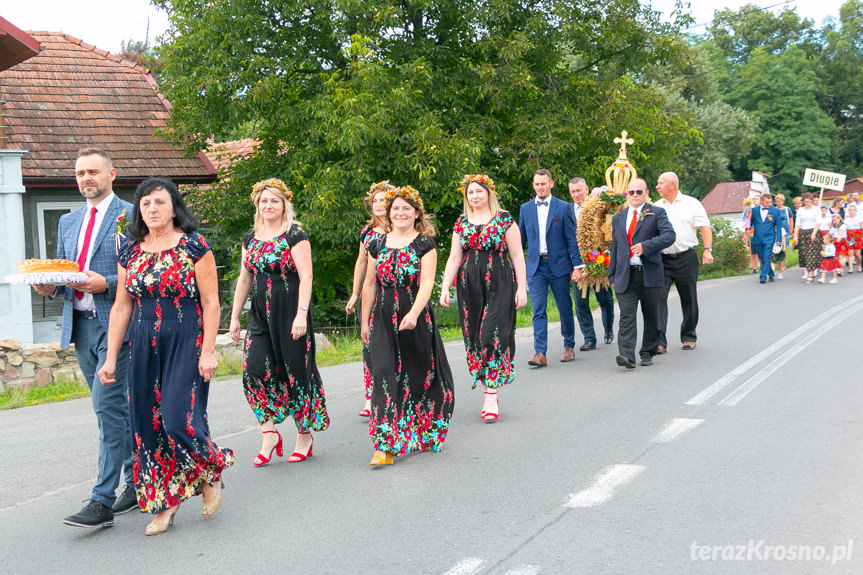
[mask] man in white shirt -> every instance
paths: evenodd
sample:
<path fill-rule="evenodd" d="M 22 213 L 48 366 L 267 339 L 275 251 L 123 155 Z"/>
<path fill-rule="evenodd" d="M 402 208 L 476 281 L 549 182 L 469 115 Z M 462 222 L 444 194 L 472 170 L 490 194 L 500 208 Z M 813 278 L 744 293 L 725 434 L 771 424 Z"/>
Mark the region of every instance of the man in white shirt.
<path fill-rule="evenodd" d="M 680 331 L 682 350 L 695 350 L 697 337 L 696 331 L 699 315 L 697 296 L 697 284 L 699 269 L 699 262 L 695 249 L 698 244 L 698 230 L 701 230 L 704 247 L 701 262 L 706 265 L 713 263 L 712 244 L 712 232 L 709 219 L 701 202 L 680 192 L 678 176 L 672 172 L 665 172 L 658 178 L 657 191 L 661 197 L 654 205 L 664 208 L 676 234 L 675 244 L 661 251 L 665 275 L 665 285 L 660 304 L 659 316 L 661 339 L 658 353 L 664 353 L 667 349 L 667 339 L 666 335 L 668 315 L 667 299 L 672 283 L 676 286 L 681 305 L 683 318 Z"/>
<path fill-rule="evenodd" d="M 596 348 L 597 337 L 595 332 L 593 316 L 589 304 L 589 291 L 582 297 L 582 292 L 577 283 L 573 282 L 573 295 L 575 302 L 577 320 L 584 339 L 583 345 L 579 349 L 583 351 L 588 351 Z M 604 329 L 604 340 L 605 344 L 613 343 L 614 307 L 614 297 L 611 289 L 601 286 L 593 288 L 601 313 L 602 322 Z M 569 181 L 569 192 L 573 201 L 572 205 L 577 227 L 580 210 L 582 204 L 588 196 L 588 188 L 585 178 L 575 177 Z"/>

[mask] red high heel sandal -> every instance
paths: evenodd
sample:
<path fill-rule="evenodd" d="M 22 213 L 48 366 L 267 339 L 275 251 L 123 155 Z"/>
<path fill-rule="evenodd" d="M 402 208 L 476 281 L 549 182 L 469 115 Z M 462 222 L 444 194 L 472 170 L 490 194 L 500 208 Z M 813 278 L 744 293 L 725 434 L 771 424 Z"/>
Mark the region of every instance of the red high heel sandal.
<path fill-rule="evenodd" d="M 487 412 L 484 410 L 482 410 L 480 415 L 483 420 L 487 422 L 491 422 L 497 420 L 500 414 Z M 493 392 L 483 391 L 484 395 L 492 395 L 497 396 L 497 391 Z M 495 399 L 498 406 L 499 406 L 499 398 L 496 397 Z"/>
<path fill-rule="evenodd" d="M 265 430 L 261 433 L 275 433 L 279 436 L 278 443 L 270 450 L 269 456 L 265 456 L 260 453 L 257 455 L 253 463 L 254 466 L 261 466 L 270 462 L 273 456 L 273 451 L 275 451 L 277 456 L 282 457 L 283 455 L 283 443 L 282 438 L 278 431 Z"/>
<path fill-rule="evenodd" d="M 294 463 L 304 461 L 304 460 L 313 456 L 313 437 L 312 435 L 308 451 L 305 455 L 299 452 L 293 452 L 289 457 L 289 462 Z M 309 435 L 310 431 L 305 433 L 300 433 L 300 435 Z M 295 458 L 297 459 L 290 459 Z"/>

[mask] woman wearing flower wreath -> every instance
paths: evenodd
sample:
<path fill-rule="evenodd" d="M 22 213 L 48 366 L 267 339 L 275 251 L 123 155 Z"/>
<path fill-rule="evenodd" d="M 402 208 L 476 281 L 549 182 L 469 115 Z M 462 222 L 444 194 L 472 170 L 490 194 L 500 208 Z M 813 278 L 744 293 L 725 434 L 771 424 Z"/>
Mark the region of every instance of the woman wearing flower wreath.
<path fill-rule="evenodd" d="M 483 388 L 484 402 L 480 417 L 487 422 L 495 421 L 499 415 L 497 390 L 513 381 L 514 377 L 515 328 L 516 310 L 526 305 L 526 270 L 520 232 L 510 213 L 501 209 L 498 203 L 494 181 L 486 175 L 466 175 L 458 187 L 463 194 L 464 212 L 454 224 L 450 255 L 444 272 L 440 303 L 447 308 L 450 304 L 450 287 L 456 279 L 458 303 L 469 371 L 473 379 L 473 389 L 479 384 Z"/>
<path fill-rule="evenodd" d="M 311 309 L 312 283 L 312 259 L 309 239 L 296 220 L 291 202 L 292 193 L 280 179 L 268 179 L 254 185 L 251 198 L 256 207 L 254 227 L 242 239 L 242 262 L 234 296 L 229 332 L 234 341 L 240 342 L 240 313 L 251 292 L 251 304 L 244 346 L 243 388 L 248 402 L 261 426 L 262 434 L 262 448 L 252 464 L 259 466 L 269 463 L 274 454 L 283 456 L 283 440 L 275 426 L 291 416 L 298 431 L 289 463 L 300 462 L 313 455 L 313 439 L 310 431 L 324 431 L 329 424 L 322 381 L 315 360 L 315 344 Z"/>
<path fill-rule="evenodd" d="M 371 242 L 368 249 L 368 263 L 362 298 L 362 338 L 371 348 L 373 382 L 369 431 L 376 449 L 370 465 L 392 464 L 394 455 L 427 450 L 439 451 L 446 437 L 454 405 L 453 379 L 430 303 L 436 270 L 437 255 L 433 227 L 423 210 L 423 203 L 417 191 L 409 186 L 387 192 L 387 234 Z"/>
<path fill-rule="evenodd" d="M 372 185 L 364 202 L 370 210 L 371 217 L 359 233 L 359 253 L 355 264 L 352 288 L 352 294 L 345 308 L 347 313 L 354 313 L 364 282 L 368 259 L 367 252 L 368 245 L 374 240 L 385 235 L 386 215 L 386 192 L 396 189 L 387 180 Z M 363 363 L 363 377 L 365 393 L 365 403 L 363 409 L 357 414 L 362 417 L 369 417 L 372 384 L 371 371 L 371 355 L 368 344 L 364 344 L 362 353 Z"/>
<path fill-rule="evenodd" d="M 152 177 L 142 182 L 136 190 L 134 211 L 127 231 L 128 241 L 122 241 L 118 251 L 118 284 L 126 288 L 118 290 L 110 315 L 106 359 L 98 374 L 103 385 L 116 385 L 116 363 L 127 329 L 129 334 L 128 394 L 131 431 L 134 437 L 133 467 L 138 503 L 142 510 L 157 515 L 144 531 L 147 536 L 165 532 L 171 524 L 182 500 L 202 494 L 204 518 L 212 517 L 222 503 L 221 478 L 225 469 L 234 463 L 234 455 L 230 449 L 220 449 L 211 438 L 207 418 L 207 404 L 210 380 L 217 366 L 215 343 L 219 320 L 218 286 L 215 259 L 205 239 L 195 231 L 198 223 L 187 208 L 175 184 L 167 180 Z"/>

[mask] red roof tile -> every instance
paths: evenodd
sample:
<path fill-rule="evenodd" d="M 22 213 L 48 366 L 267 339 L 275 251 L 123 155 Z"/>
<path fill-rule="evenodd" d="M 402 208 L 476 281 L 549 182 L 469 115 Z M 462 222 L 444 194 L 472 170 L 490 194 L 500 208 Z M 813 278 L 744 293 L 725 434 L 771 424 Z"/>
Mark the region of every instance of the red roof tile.
<path fill-rule="evenodd" d="M 743 201 L 749 197 L 753 182 L 749 181 L 739 182 L 719 183 L 703 198 L 702 203 L 706 211 L 709 215 L 733 213 L 743 212 Z"/>
<path fill-rule="evenodd" d="M 236 160 L 244 158 L 251 154 L 261 143 L 259 140 L 249 138 L 245 139 L 211 144 L 205 152 L 206 156 L 220 174 L 227 169 Z"/>
<path fill-rule="evenodd" d="M 33 183 L 42 178 L 62 178 L 72 180 L 72 162 L 80 148 L 88 146 L 102 147 L 111 155 L 120 180 L 138 179 L 156 175 L 166 176 L 183 181 L 205 182 L 214 180 L 215 170 L 203 153 L 193 158 L 185 158 L 182 151 L 153 134 L 163 126 L 170 113 L 168 103 L 156 90 L 155 80 L 143 68 L 67 35 L 51 32 L 31 32 L 31 36 L 41 44 L 41 52 L 26 61 L 0 73 L 0 91 L 6 103 L 3 108 L 9 137 L 7 147 L 28 150 L 21 160 L 24 180 Z"/>

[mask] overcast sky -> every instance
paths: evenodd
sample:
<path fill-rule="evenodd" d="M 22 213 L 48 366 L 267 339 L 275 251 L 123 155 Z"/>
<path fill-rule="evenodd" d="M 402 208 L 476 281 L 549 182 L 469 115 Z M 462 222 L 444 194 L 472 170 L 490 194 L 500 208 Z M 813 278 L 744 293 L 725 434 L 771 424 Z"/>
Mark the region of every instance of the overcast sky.
<path fill-rule="evenodd" d="M 64 32 L 112 53 L 120 52 L 121 41 L 142 41 L 148 38 L 151 42 L 167 28 L 168 22 L 165 14 L 149 4 L 149 0 L 4 0 L 0 9 L 0 15 L 23 30 Z M 781 4 L 770 10 L 779 11 L 786 7 L 794 7 L 801 16 L 812 18 L 818 25 L 825 16 L 837 17 L 844 0 L 752 0 L 748 3 L 763 7 Z M 696 25 L 708 23 L 712 19 L 714 11 L 727 7 L 734 9 L 748 2 L 736 0 L 691 0 L 690 12 L 694 14 Z M 669 15 L 674 6 L 674 0 L 643 0 L 657 10 Z M 703 33 L 704 26 L 692 28 L 692 33 Z"/>

